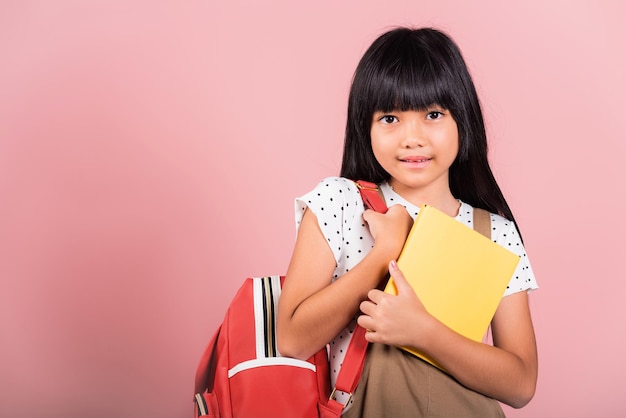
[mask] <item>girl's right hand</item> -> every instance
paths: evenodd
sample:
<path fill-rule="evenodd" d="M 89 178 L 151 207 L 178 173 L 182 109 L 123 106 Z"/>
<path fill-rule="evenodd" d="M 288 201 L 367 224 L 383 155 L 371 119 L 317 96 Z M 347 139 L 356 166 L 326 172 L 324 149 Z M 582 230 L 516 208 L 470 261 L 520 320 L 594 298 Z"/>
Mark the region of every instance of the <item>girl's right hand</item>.
<path fill-rule="evenodd" d="M 405 208 L 400 205 L 392 205 L 384 215 L 369 209 L 364 212 L 363 217 L 364 221 L 368 224 L 369 229 L 375 241 L 373 251 L 380 251 L 387 257 L 389 261 L 398 257 L 413 224 L 413 220 Z"/>

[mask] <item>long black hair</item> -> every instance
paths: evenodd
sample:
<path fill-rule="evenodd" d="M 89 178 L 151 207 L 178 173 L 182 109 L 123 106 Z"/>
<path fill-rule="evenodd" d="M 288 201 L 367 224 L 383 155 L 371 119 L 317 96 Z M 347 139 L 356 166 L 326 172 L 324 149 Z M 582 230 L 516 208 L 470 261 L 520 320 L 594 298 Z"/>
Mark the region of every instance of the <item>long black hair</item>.
<path fill-rule="evenodd" d="M 458 127 L 459 151 L 449 170 L 450 189 L 454 197 L 474 206 L 499 214 L 512 221 L 514 217 L 494 177 L 488 162 L 487 140 L 481 108 L 475 88 L 459 48 L 450 37 L 438 30 L 430 28 L 413 29 L 409 28 L 396 28 L 378 37 L 364 54 L 355 71 L 349 96 L 348 111 L 341 176 L 353 179 L 362 179 L 377 183 L 387 180 L 391 177 L 378 163 L 372 150 L 370 133 L 373 114 L 378 111 L 387 112 L 395 110 L 423 110 L 433 105 L 439 105 L 450 112 Z"/>

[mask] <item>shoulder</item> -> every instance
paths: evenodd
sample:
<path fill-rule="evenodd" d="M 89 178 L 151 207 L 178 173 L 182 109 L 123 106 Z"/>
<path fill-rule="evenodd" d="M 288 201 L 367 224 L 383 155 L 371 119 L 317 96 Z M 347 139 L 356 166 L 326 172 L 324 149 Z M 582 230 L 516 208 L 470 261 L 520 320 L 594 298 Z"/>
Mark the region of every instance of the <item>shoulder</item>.
<path fill-rule="evenodd" d="M 499 215 L 491 213 L 491 235 L 494 242 L 518 256 L 520 260 L 512 277 L 505 291 L 504 296 L 512 294 L 521 291 L 533 290 L 538 288 L 537 282 L 529 259 L 516 225 L 514 222 Z"/>
<path fill-rule="evenodd" d="M 519 235 L 515 223 L 498 214 L 492 213 L 487 211 L 490 217 L 491 237 L 493 241 L 502 245 L 511 239 L 517 237 L 519 240 Z M 469 204 L 461 201 L 461 207 L 459 215 L 459 220 L 460 220 L 468 225 L 473 225 L 473 212 L 478 209 L 473 207 Z"/>
<path fill-rule="evenodd" d="M 516 228 L 514 222 L 498 214 L 490 213 L 492 228 L 494 232 L 505 233 L 504 231 L 507 231 L 512 228 Z"/>
<path fill-rule="evenodd" d="M 522 242 L 516 226 L 515 222 L 505 218 L 500 215 L 491 213 L 491 235 L 493 241 L 510 250 L 518 254 L 522 248 Z M 511 248 L 513 247 L 520 247 L 518 248 Z"/>
<path fill-rule="evenodd" d="M 340 177 L 327 177 L 322 180 L 309 192 L 295 199 L 296 221 L 300 221 L 303 214 L 307 208 L 313 212 L 318 218 L 345 219 L 355 217 L 358 213 L 360 209 L 362 213 L 362 201 L 358 190 L 355 184 L 352 180 Z"/>
<path fill-rule="evenodd" d="M 328 202 L 346 202 L 353 201 L 355 197 L 359 199 L 359 193 L 355 184 L 352 180 L 341 177 L 327 177 L 322 180 L 316 185 L 314 189 L 297 199 L 308 205 L 318 204 Z"/>
<path fill-rule="evenodd" d="M 331 176 L 323 179 L 319 182 L 315 190 L 343 194 L 341 193 L 352 194 L 358 194 L 358 190 L 354 181 L 343 177 Z"/>
<path fill-rule="evenodd" d="M 491 237 L 492 241 L 520 257 L 518 265 L 505 291 L 504 296 L 512 294 L 521 291 L 537 289 L 538 287 L 533 270 L 527 255 L 515 222 L 512 221 L 498 214 L 490 213 L 491 227 Z M 475 209 L 468 204 L 464 204 L 465 216 L 469 216 Z M 471 207 L 471 210 L 466 209 Z"/>

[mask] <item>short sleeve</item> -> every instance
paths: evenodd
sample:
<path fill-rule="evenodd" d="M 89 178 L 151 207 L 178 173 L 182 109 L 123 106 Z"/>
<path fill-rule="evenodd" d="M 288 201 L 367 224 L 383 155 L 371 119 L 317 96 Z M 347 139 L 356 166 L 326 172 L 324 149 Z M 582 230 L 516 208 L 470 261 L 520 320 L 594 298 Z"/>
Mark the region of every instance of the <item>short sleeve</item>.
<path fill-rule="evenodd" d="M 339 177 L 330 177 L 323 180 L 311 191 L 301 197 L 295 199 L 295 212 L 296 228 L 298 229 L 307 208 L 313 212 L 317 218 L 319 226 L 331 249 L 338 264 L 345 244 L 346 233 L 358 217 L 360 219 L 363 212 L 363 205 L 357 188 L 351 180 Z"/>
<path fill-rule="evenodd" d="M 515 223 L 497 215 L 491 214 L 492 237 L 493 241 L 510 251 L 519 256 L 520 260 L 514 273 L 505 291 L 504 296 L 507 296 L 522 291 L 534 290 L 538 288 L 537 282 L 528 257 Z"/>

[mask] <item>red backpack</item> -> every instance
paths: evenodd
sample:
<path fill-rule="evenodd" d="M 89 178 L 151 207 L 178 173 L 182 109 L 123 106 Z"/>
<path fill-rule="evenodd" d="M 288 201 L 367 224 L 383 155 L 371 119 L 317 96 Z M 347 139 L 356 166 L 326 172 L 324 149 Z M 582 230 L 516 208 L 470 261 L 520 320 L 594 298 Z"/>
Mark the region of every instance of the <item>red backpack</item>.
<path fill-rule="evenodd" d="M 365 331 L 360 325 L 356 328 L 334 388 L 331 393 L 327 349 L 323 348 L 306 361 L 280 356 L 276 348 L 276 311 L 284 277 L 276 276 L 259 278 L 250 278 L 245 281 L 230 304 L 224 320 L 213 336 L 205 351 L 197 368 L 195 382 L 195 418 L 204 416 L 228 418 L 268 417 L 277 418 L 323 418 L 340 417 L 345 405 L 335 400 L 335 390 L 353 394 L 360 376 L 368 343 L 364 337 Z M 385 213 L 386 207 L 375 184 L 359 181 L 357 185 L 366 205 L 370 208 Z"/>

